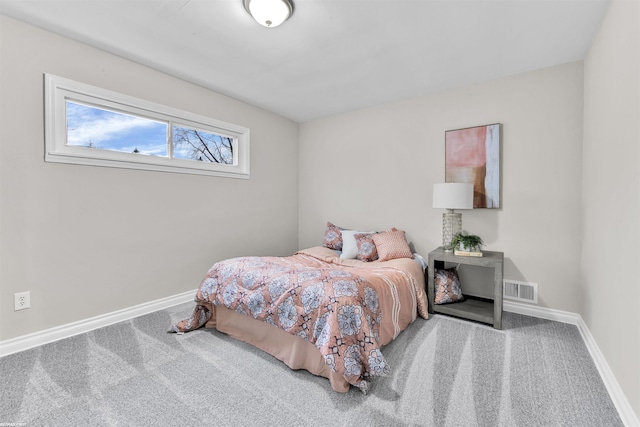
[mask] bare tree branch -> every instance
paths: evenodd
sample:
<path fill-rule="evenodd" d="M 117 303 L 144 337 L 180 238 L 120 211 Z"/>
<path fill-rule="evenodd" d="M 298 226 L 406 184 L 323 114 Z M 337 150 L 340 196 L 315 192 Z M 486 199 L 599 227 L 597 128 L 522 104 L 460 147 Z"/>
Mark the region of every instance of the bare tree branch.
<path fill-rule="evenodd" d="M 206 132 L 176 126 L 174 129 L 174 146 L 188 146 L 189 157 L 195 160 L 205 160 L 217 163 L 231 164 L 233 160 L 233 146 L 231 138 Z"/>

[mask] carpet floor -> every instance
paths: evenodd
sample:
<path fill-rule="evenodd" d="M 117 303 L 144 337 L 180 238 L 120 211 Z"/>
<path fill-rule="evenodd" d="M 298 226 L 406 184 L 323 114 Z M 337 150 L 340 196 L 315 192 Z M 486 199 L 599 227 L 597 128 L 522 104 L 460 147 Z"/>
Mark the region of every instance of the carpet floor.
<path fill-rule="evenodd" d="M 353 387 L 346 395 L 333 392 L 328 381 L 303 371 L 293 371 L 272 356 L 214 330 L 200 330 L 181 335 L 167 333 L 167 326 L 190 315 L 194 304 L 188 303 L 1 358 L 0 363 L 0 425 L 51 426 L 349 426 L 623 426 L 621 421 L 576 326 L 504 312 L 503 331 L 441 315 L 417 320 L 383 351 L 392 369 L 390 376 L 375 379 L 367 396 Z"/>

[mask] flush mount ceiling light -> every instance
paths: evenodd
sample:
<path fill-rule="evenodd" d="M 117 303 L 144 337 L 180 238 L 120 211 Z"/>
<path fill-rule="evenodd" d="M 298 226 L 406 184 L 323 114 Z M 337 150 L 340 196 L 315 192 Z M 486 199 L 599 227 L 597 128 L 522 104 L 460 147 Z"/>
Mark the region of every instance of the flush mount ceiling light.
<path fill-rule="evenodd" d="M 278 26 L 288 19 L 293 14 L 293 4 L 291 0 L 243 0 L 244 6 L 245 8 L 258 23 L 266 27 L 274 27 Z"/>

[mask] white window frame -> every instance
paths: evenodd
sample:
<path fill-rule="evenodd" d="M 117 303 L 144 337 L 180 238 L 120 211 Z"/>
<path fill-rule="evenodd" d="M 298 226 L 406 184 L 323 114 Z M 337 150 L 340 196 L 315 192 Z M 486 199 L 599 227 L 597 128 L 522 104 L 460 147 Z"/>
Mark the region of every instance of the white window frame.
<path fill-rule="evenodd" d="M 51 162 L 133 169 L 250 179 L 250 129 L 137 98 L 57 76 L 45 73 L 45 162 Z M 168 153 L 171 153 L 173 125 L 198 129 L 233 138 L 234 164 L 223 164 L 113 151 L 77 146 L 67 145 L 66 101 L 77 102 L 164 122 L 168 124 Z"/>

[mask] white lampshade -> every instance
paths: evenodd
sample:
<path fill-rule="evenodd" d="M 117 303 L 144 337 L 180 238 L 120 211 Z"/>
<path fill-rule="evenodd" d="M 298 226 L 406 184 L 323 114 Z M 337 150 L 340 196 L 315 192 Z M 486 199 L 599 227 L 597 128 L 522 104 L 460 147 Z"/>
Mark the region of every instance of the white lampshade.
<path fill-rule="evenodd" d="M 245 8 L 258 23 L 266 27 L 275 27 L 281 24 L 290 17 L 293 12 L 293 3 L 289 0 L 244 0 L 244 4 Z"/>
<path fill-rule="evenodd" d="M 469 183 L 439 183 L 433 185 L 433 208 L 454 209 L 473 209 L 473 184 Z"/>
<path fill-rule="evenodd" d="M 433 208 L 440 208 L 447 209 L 447 213 L 443 213 L 443 246 L 447 252 L 451 251 L 451 243 L 454 236 L 458 233 L 462 231 L 462 213 L 454 213 L 454 209 L 473 209 L 473 184 L 469 183 L 439 183 L 433 185 Z"/>

